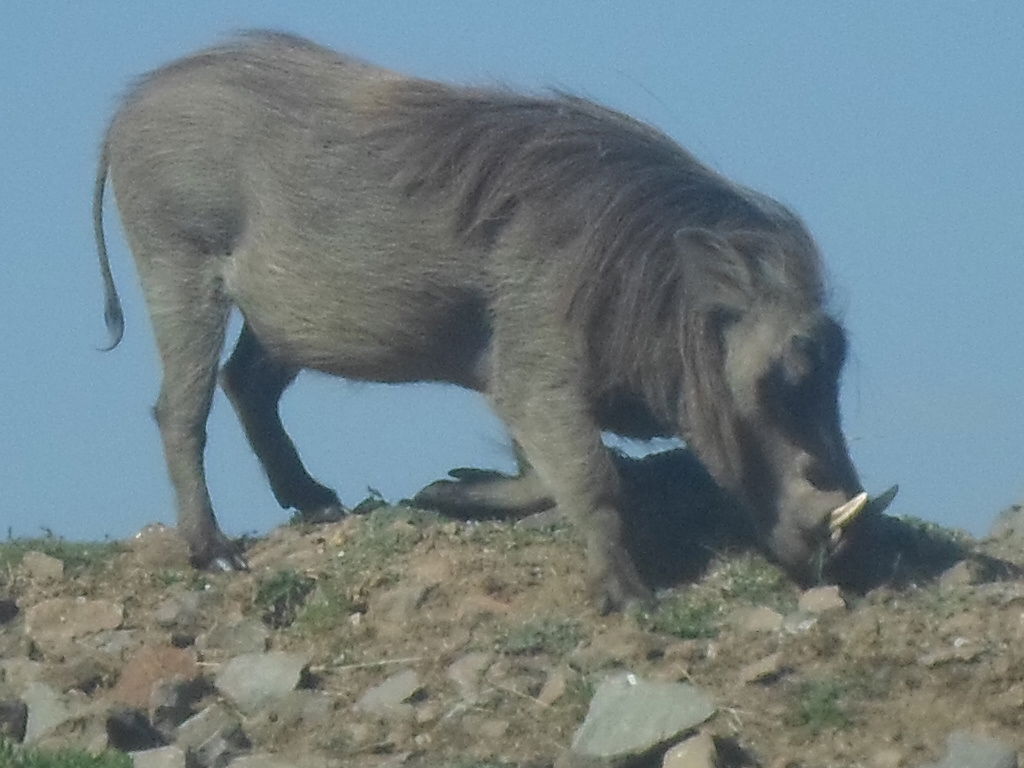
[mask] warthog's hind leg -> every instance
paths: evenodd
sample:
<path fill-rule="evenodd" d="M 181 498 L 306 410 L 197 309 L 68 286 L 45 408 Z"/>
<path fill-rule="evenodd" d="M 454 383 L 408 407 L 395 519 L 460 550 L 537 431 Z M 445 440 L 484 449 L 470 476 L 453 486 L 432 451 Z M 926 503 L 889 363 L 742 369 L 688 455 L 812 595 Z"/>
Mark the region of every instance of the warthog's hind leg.
<path fill-rule="evenodd" d="M 236 347 L 221 372 L 221 384 L 236 412 L 251 445 L 265 471 L 276 499 L 283 508 L 297 510 L 303 520 L 309 522 L 326 522 L 340 519 L 344 511 L 335 492 L 314 480 L 304 466 L 293 443 L 285 431 L 279 415 L 279 402 L 282 394 L 298 372 L 271 359 L 247 323 L 243 328 Z"/>

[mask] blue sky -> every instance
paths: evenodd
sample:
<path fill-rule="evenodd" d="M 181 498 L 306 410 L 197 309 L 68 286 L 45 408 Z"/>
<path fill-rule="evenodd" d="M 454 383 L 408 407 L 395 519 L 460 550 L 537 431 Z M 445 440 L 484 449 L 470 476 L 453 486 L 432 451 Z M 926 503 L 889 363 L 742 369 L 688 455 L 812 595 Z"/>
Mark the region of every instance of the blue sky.
<path fill-rule="evenodd" d="M 89 209 L 97 146 L 119 95 L 132 77 L 244 27 L 273 27 L 292 31 L 392 68 L 445 80 L 566 88 L 617 107 L 660 127 L 717 169 L 790 205 L 802 215 L 823 248 L 834 288 L 834 305 L 849 329 L 853 355 L 844 380 L 843 419 L 853 455 L 869 491 L 901 483 L 896 511 L 983 533 L 998 510 L 1024 497 L 1024 410 L 1021 406 L 1024 337 L 1024 4 L 1013 2 L 518 2 L 198 2 L 77 2 L 7 3 L 0 24 L 0 233 L 0 330 L 3 339 L 0 372 L 0 534 L 31 535 L 44 527 L 71 538 L 129 535 L 151 520 L 173 521 L 173 504 L 150 411 L 160 381 L 155 351 L 134 268 L 114 216 L 107 216 L 113 268 L 125 304 L 127 337 L 114 353 L 96 352 L 105 339 Z M 371 485 L 393 499 L 408 495 L 456 465 L 509 467 L 503 430 L 477 396 L 441 386 L 371 386 L 305 374 L 285 397 L 284 417 L 312 471 L 354 505 Z M 278 509 L 223 397 L 218 395 L 210 422 L 208 466 L 215 507 L 227 532 L 262 531 L 287 519 Z"/>

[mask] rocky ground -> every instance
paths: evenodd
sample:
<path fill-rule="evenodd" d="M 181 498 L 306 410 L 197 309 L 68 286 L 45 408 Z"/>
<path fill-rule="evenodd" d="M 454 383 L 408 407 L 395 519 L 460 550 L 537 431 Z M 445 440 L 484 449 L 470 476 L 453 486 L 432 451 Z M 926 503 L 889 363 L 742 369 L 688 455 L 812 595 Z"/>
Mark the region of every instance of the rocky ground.
<path fill-rule="evenodd" d="M 555 512 L 515 521 L 462 522 L 372 499 L 341 522 L 314 527 L 285 526 L 247 544 L 248 574 L 214 574 L 193 572 L 173 531 L 152 526 L 128 542 L 76 546 L 54 539 L 0 544 L 0 763 L 26 744 L 43 754 L 55 749 L 122 750 L 141 768 L 319 768 L 376 767 L 525 768 L 593 766 L 820 768 L 991 768 L 1016 766 L 1024 731 L 1024 512 L 1011 508 L 998 523 L 999 535 L 983 542 L 893 517 L 885 522 L 885 581 L 860 595 L 825 586 L 801 593 L 744 542 L 713 489 L 695 480 L 686 456 L 648 461 L 626 475 L 638 510 L 631 541 L 649 579 L 661 588 L 658 607 L 601 617 L 585 601 L 581 539 Z M 673 508 L 684 491 L 699 511 L 688 518 Z"/>

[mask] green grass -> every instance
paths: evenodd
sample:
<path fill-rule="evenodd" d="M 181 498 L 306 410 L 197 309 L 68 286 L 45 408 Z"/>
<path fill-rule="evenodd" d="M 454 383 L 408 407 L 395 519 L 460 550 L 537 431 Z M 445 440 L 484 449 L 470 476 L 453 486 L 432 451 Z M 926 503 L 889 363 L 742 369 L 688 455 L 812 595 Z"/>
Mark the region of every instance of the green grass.
<path fill-rule="evenodd" d="M 718 635 L 722 618 L 722 602 L 702 593 L 690 589 L 670 595 L 660 600 L 656 606 L 650 609 L 641 609 L 636 615 L 637 622 L 643 629 L 670 635 L 684 639 L 714 638 Z"/>
<path fill-rule="evenodd" d="M 532 621 L 511 629 L 498 641 L 498 650 L 511 655 L 534 655 L 542 653 L 553 655 L 561 655 L 572 651 L 583 638 L 583 630 L 577 621 L 569 619 L 544 618 Z"/>
<path fill-rule="evenodd" d="M 848 687 L 843 681 L 832 678 L 805 681 L 798 687 L 793 698 L 787 724 L 808 729 L 813 736 L 829 730 L 840 730 L 852 724 L 848 703 Z"/>
<path fill-rule="evenodd" d="M 757 606 L 766 606 L 785 614 L 796 609 L 798 600 L 798 591 L 781 570 L 759 555 L 750 553 L 742 553 L 731 557 L 725 561 L 722 567 L 715 575 L 715 582 L 721 582 L 722 597 L 734 605 L 738 601 Z"/>
<path fill-rule="evenodd" d="M 314 579 L 291 570 L 281 570 L 260 581 L 254 601 L 255 608 L 260 612 L 261 620 L 271 628 L 280 628 L 291 626 L 316 583 Z"/>
<path fill-rule="evenodd" d="M 19 748 L 0 738 L 0 768 L 131 768 L 132 762 L 128 756 L 121 753 L 107 752 L 97 756 L 93 756 L 85 752 L 74 750 L 45 751 Z"/>

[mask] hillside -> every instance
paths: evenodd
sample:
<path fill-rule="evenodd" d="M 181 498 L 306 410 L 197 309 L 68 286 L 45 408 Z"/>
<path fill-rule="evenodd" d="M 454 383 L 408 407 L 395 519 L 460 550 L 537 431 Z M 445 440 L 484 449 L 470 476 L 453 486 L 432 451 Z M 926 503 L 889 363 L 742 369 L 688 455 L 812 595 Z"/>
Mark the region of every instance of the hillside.
<path fill-rule="evenodd" d="M 1016 765 L 1007 761 L 966 763 L 958 750 L 997 749 L 1024 751 L 1024 539 L 1014 532 L 983 542 L 911 521 L 887 518 L 884 531 L 892 546 L 885 583 L 857 595 L 824 588 L 802 594 L 736 534 L 729 510 L 683 455 L 641 462 L 626 471 L 638 511 L 633 539 L 648 578 L 662 587 L 658 608 L 600 617 L 585 601 L 581 537 L 554 513 L 518 521 L 460 521 L 372 498 L 339 524 L 282 527 L 246 544 L 252 572 L 224 575 L 193 572 L 174 533 L 155 525 L 128 541 L 88 546 L 49 539 L 0 545 L 0 735 L 0 758 L 42 768 L 57 750 L 145 749 L 177 744 L 136 760 L 138 766 L 187 765 L 245 768 L 375 766 L 482 768 L 605 765 L 801 768 L 954 765 Z M 665 696 L 700 696 L 713 708 L 670 734 L 612 759 L 586 758 L 574 734 L 612 690 L 611 678 L 635 694 L 618 717 L 627 722 L 636 708 Z M 676 508 L 684 492 L 700 511 L 684 517 Z M 688 758 L 664 752 L 695 735 Z M 116 766 L 110 754 L 98 760 L 59 765 Z M 15 759 L 26 732 L 34 753 Z M 652 724 L 665 712 L 636 715 Z"/>

